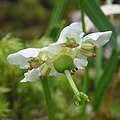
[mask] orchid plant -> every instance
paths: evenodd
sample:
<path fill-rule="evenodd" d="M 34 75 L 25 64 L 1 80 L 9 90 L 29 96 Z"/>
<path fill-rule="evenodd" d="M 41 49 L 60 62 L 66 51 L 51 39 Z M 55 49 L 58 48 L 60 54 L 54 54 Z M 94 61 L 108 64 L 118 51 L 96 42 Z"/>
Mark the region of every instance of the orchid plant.
<path fill-rule="evenodd" d="M 27 69 L 27 72 L 24 74 L 25 78 L 20 82 L 26 82 L 28 81 L 33 82 L 43 78 L 46 76 L 51 76 L 59 74 L 60 75 L 65 74 L 72 88 L 74 93 L 74 98 L 73 96 L 76 105 L 82 104 L 82 105 L 89 101 L 88 97 L 84 92 L 80 92 L 77 88 L 72 78 L 72 77 L 78 69 L 84 69 L 87 65 L 88 63 L 87 58 L 90 57 L 94 57 L 96 56 L 95 51 L 95 49 L 106 44 L 109 40 L 111 36 L 112 32 L 111 31 L 94 33 L 84 36 L 84 33 L 80 26 L 81 25 L 77 22 L 71 24 L 63 29 L 57 42 L 49 45 L 47 47 L 41 48 L 28 48 L 20 51 L 16 53 L 10 54 L 7 58 L 7 59 L 10 64 L 20 65 L 21 70 L 22 69 Z"/>

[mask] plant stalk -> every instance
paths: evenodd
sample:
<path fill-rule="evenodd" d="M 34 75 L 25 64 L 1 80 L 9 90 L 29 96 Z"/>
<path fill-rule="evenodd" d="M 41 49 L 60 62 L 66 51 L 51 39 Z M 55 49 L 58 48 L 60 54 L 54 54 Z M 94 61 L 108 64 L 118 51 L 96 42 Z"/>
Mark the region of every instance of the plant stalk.
<path fill-rule="evenodd" d="M 71 86 L 74 93 L 75 94 L 79 92 L 72 78 L 69 70 L 65 70 L 64 72 L 69 82 L 69 83 Z"/>
<path fill-rule="evenodd" d="M 46 102 L 48 115 L 48 120 L 55 120 L 54 111 L 53 105 L 53 101 L 52 98 L 49 84 L 48 77 L 45 77 L 41 79 L 43 89 Z"/>

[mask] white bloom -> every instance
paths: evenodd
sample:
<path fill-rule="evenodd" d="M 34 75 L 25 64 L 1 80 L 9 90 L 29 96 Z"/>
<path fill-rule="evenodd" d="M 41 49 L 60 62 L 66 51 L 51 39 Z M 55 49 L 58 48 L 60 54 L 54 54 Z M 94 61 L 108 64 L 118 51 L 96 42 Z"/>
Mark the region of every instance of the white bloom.
<path fill-rule="evenodd" d="M 30 48 L 24 49 L 16 53 L 10 54 L 7 58 L 8 62 L 11 64 L 20 65 L 20 68 L 23 69 L 27 69 L 31 66 L 30 65 L 28 61 L 32 58 L 34 58 L 38 56 L 40 52 L 44 51 L 48 51 L 48 48 L 46 47 L 44 48 L 39 49 L 35 48 Z"/>
<path fill-rule="evenodd" d="M 97 46 L 98 47 L 102 46 L 108 42 L 111 36 L 112 32 L 110 31 L 104 32 L 100 32 L 94 33 L 87 35 L 84 37 L 83 38 L 84 33 L 81 28 L 79 23 L 75 22 L 76 23 L 73 23 L 63 29 L 57 42 L 50 45 L 49 44 L 49 48 L 53 49 L 55 51 L 62 51 L 60 50 L 66 47 L 66 49 L 71 48 L 73 51 L 73 56 L 72 54 L 74 61 L 74 63 L 78 69 L 83 69 L 86 65 L 87 67 L 87 57 L 94 56 L 95 56 L 94 50 Z"/>
<path fill-rule="evenodd" d="M 55 44 L 65 43 L 69 41 L 67 41 L 69 37 L 69 39 L 74 39 L 77 44 L 79 44 L 80 47 L 82 43 L 82 42 L 89 41 L 93 42 L 97 47 L 103 46 L 105 44 L 109 41 L 112 33 L 112 31 L 102 32 L 93 33 L 85 36 L 86 37 L 83 37 L 84 33 L 81 28 L 80 23 L 74 22 L 76 23 L 73 23 L 63 29 L 58 40 Z"/>
<path fill-rule="evenodd" d="M 26 82 L 28 81 L 33 82 L 39 80 L 41 76 L 44 76 L 48 71 L 49 70 L 50 77 L 51 75 L 55 75 L 57 73 L 53 68 L 52 59 L 55 59 L 52 56 L 50 49 L 47 48 L 49 47 L 45 47 L 40 49 L 33 48 L 29 48 L 21 50 L 19 52 L 11 54 L 7 57 L 8 62 L 11 64 L 20 65 L 20 68 L 23 69 L 28 69 L 28 73 L 27 71 L 24 75 L 26 77 L 22 80 L 20 81 L 22 82 Z M 51 70 L 48 69 L 52 68 L 51 69 Z"/>
<path fill-rule="evenodd" d="M 81 39 L 82 38 L 84 34 L 81 28 L 79 23 L 75 22 L 68 26 L 63 29 L 57 42 L 49 45 L 49 48 L 54 54 L 56 50 L 56 52 L 62 51 L 62 49 L 63 49 L 61 44 L 63 44 L 65 43 L 69 46 L 69 42 L 72 47 L 72 43 L 73 45 L 73 49 L 75 44 L 75 46 L 79 46 L 76 44 L 79 44 Z M 87 64 L 87 60 L 82 57 L 80 59 L 80 57 L 76 59 L 74 59 L 76 57 L 75 53 L 76 54 L 73 50 L 71 56 L 72 58 L 73 56 L 74 61 L 74 63 L 78 69 L 83 69 Z M 64 48 L 66 47 L 67 51 L 69 52 L 70 51 L 69 47 L 68 47 L 65 46 L 63 45 Z M 79 63 L 81 64 L 78 64 Z"/>
<path fill-rule="evenodd" d="M 57 42 L 49 45 L 48 47 L 40 48 L 42 49 L 33 48 L 29 48 L 25 49 L 13 54 L 10 54 L 7 58 L 8 62 L 11 64 L 20 65 L 20 68 L 23 69 L 28 69 L 28 72 L 24 74 L 25 78 L 20 82 L 25 82 L 30 81 L 30 82 L 34 81 L 39 80 L 41 76 L 44 76 L 49 74 L 50 76 L 58 74 L 54 68 L 53 63 L 55 59 L 61 55 L 65 54 L 71 56 L 73 60 L 75 66 L 79 69 L 84 69 L 85 65 L 86 67 L 88 62 L 87 59 L 87 57 L 95 55 L 94 50 L 97 47 L 99 47 L 107 43 L 109 40 L 112 32 L 110 31 L 105 32 L 101 32 L 90 34 L 84 37 L 83 36 L 84 34 L 81 28 L 79 23 L 75 22 L 68 26 L 63 29 Z"/>

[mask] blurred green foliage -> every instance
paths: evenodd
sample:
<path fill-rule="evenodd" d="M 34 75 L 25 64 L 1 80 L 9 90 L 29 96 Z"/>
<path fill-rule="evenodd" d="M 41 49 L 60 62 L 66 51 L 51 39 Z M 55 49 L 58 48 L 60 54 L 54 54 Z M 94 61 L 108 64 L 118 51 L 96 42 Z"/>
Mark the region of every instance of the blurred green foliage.
<path fill-rule="evenodd" d="M 58 16 L 53 18 L 56 23 L 52 22 L 52 27 L 48 37 L 46 34 L 47 27 L 50 15 L 53 14 L 57 14 L 54 9 L 53 13 L 52 10 L 55 5 L 55 1 L 51 0 L 45 1 L 47 0 L 15 0 L 11 1 L 7 0 L 2 0 L 4 1 L 0 1 L 0 21 L 1 25 L 0 30 L 0 85 L 0 120 L 9 118 L 12 120 L 29 120 L 46 118 L 47 114 L 46 107 L 41 84 L 41 80 L 33 83 L 20 83 L 19 81 L 23 78 L 23 74 L 25 71 L 20 70 L 18 66 L 9 65 L 6 59 L 9 54 L 16 52 L 27 47 L 35 47 L 37 48 L 45 46 L 57 40 L 60 32 L 65 25 L 66 21 L 69 21 L 69 19 L 63 20 L 61 18 L 68 18 L 68 16 L 64 16 L 71 11 L 77 9 L 75 0 L 70 0 L 67 5 L 66 5 L 61 8 L 67 9 L 65 14 L 61 9 L 62 15 L 60 12 L 61 17 Z M 51 88 L 54 100 L 55 109 L 56 113 L 56 120 L 71 120 L 75 119 L 76 120 L 85 119 L 83 113 L 84 111 L 82 107 L 76 107 L 71 99 L 73 95 L 68 83 L 64 76 L 58 76 L 52 77 L 50 79 Z M 96 117 L 96 111 L 88 110 L 92 108 L 94 103 L 92 103 L 94 98 L 95 90 L 94 84 L 95 78 L 95 73 L 94 62 L 90 60 L 89 71 L 89 84 L 86 89 L 90 97 L 91 101 L 86 107 L 85 115 L 87 120 L 94 119 L 99 119 L 100 115 Z M 110 116 L 109 113 L 105 111 L 105 117 L 109 115 L 109 120 L 115 119 L 120 119 L 120 115 L 119 112 L 120 108 L 119 104 L 120 102 L 118 93 L 114 92 L 114 96 L 109 99 L 115 99 L 110 103 L 109 108 Z M 85 73 L 78 71 L 76 75 L 73 77 L 80 91 L 84 83 L 83 79 Z M 104 0 L 99 0 L 101 4 L 106 2 Z M 97 112 L 101 115 L 102 114 L 101 110 Z M 115 89 L 117 90 L 120 88 L 118 87 Z M 107 93 L 106 96 L 109 94 L 111 93 Z M 57 10 L 60 6 L 59 4 Z M 110 80 L 108 84 L 110 84 Z M 98 89 L 100 85 L 99 83 Z M 39 37 L 44 36 L 41 38 Z M 12 33 L 13 34 L 7 34 Z M 106 61 L 103 62 L 106 63 Z M 113 73 L 114 75 L 114 70 Z M 91 74 L 92 71 L 92 76 Z M 106 118 L 101 118 L 104 119 Z"/>

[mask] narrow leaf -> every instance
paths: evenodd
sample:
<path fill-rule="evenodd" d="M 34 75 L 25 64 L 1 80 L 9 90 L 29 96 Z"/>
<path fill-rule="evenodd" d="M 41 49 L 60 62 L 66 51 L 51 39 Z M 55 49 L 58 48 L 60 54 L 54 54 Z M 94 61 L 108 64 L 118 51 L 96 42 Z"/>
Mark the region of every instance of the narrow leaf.
<path fill-rule="evenodd" d="M 109 83 L 110 82 L 114 72 L 117 58 L 117 44 L 116 40 L 117 36 L 116 32 L 113 26 L 108 19 L 101 10 L 99 6 L 98 5 L 95 0 L 84 0 L 83 3 L 83 8 L 85 12 L 94 24 L 100 31 L 104 31 L 111 30 L 113 32 L 110 42 L 114 49 L 113 49 L 111 57 L 109 60 L 107 65 L 106 65 L 102 75 L 99 81 L 99 83 L 95 92 L 93 105 L 94 109 L 94 110 L 98 110 L 104 99 Z M 80 0 L 78 0 L 79 2 L 80 5 Z"/>
<path fill-rule="evenodd" d="M 52 30 L 56 24 L 60 19 L 62 16 L 67 5 L 68 0 L 55 0 L 56 4 L 55 2 L 55 6 L 53 10 L 49 24 L 47 29 L 46 34 L 47 35 L 49 36 Z"/>

